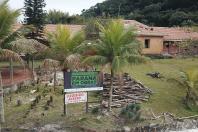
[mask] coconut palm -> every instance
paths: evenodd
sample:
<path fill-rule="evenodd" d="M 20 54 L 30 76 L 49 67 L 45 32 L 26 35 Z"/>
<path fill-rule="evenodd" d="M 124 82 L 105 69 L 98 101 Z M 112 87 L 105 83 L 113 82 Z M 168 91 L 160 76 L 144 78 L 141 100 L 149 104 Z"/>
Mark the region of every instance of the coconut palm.
<path fill-rule="evenodd" d="M 80 58 L 79 60 L 80 55 L 76 53 L 76 47 L 77 47 L 85 40 L 85 36 L 83 31 L 80 31 L 76 33 L 71 33 L 70 29 L 63 25 L 58 25 L 56 31 L 56 32 L 49 34 L 49 37 L 48 37 L 51 44 L 52 49 L 57 53 L 57 58 L 54 58 L 61 61 L 64 68 L 65 69 L 71 68 L 76 66 L 79 64 Z"/>
<path fill-rule="evenodd" d="M 116 73 L 120 71 L 122 67 L 123 66 L 129 63 L 134 63 L 145 62 L 145 58 L 144 57 L 140 55 L 141 50 L 141 46 L 135 38 L 135 31 L 134 29 L 129 27 L 126 29 L 123 24 L 121 20 L 117 20 L 115 21 L 111 21 L 107 26 L 103 26 L 100 24 L 98 24 L 100 31 L 101 31 L 100 36 L 100 40 L 98 44 L 91 44 L 87 46 L 90 47 L 97 52 L 96 53 L 96 54 L 92 56 L 87 57 L 84 61 L 86 63 L 91 63 L 97 65 L 107 66 L 107 64 L 110 68 L 111 78 L 111 85 L 110 89 L 109 94 L 108 110 L 111 111 L 112 94 L 113 88 L 113 78 L 115 74 Z"/>
<path fill-rule="evenodd" d="M 186 92 L 185 103 L 187 107 L 191 108 L 192 103 L 194 105 L 198 105 L 198 95 L 197 97 L 198 93 L 198 70 L 196 69 L 189 69 L 191 70 L 181 71 L 180 74 L 180 78 L 174 78 L 168 79 L 168 81 L 172 81 L 175 82 L 181 86 L 181 87 L 186 88 Z"/>

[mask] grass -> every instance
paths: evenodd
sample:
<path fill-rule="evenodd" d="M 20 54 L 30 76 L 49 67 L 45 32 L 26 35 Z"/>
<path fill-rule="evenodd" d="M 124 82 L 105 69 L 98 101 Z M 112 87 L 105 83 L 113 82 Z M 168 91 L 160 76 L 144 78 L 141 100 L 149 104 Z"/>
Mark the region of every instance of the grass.
<path fill-rule="evenodd" d="M 63 112 L 63 95 L 60 93 L 63 87 L 59 87 L 56 92 L 50 91 L 48 87 L 41 87 L 38 93 L 30 94 L 31 89 L 32 90 L 37 88 L 31 86 L 28 88 L 23 90 L 19 93 L 14 93 L 5 97 L 5 116 L 6 122 L 3 127 L 18 128 L 22 126 L 27 127 L 42 126 L 46 124 L 60 124 L 64 128 L 76 127 L 77 126 L 95 129 L 99 131 L 104 131 L 112 128 L 119 127 L 120 124 L 116 122 L 116 119 L 111 116 L 101 116 L 101 119 L 97 119 L 97 115 L 90 114 L 85 114 L 85 104 L 69 104 L 68 109 L 69 117 L 62 116 Z M 124 68 L 125 72 L 130 73 L 132 77 L 138 80 L 153 90 L 154 94 L 150 97 L 152 98 L 147 102 L 142 104 L 143 111 L 147 111 L 151 108 L 157 115 L 163 112 L 170 112 L 180 117 L 193 115 L 198 114 L 198 111 L 191 111 L 185 108 L 182 102 L 182 99 L 185 95 L 185 89 L 180 87 L 176 84 L 165 81 L 169 78 L 175 78 L 179 77 L 179 71 L 191 68 L 198 68 L 198 59 L 168 59 L 166 60 L 153 60 L 151 63 L 139 65 L 132 65 Z M 43 95 L 43 91 L 46 91 L 47 95 L 46 97 L 42 97 L 41 101 L 37 105 L 34 109 L 30 111 L 26 118 L 22 118 L 29 109 L 30 105 L 29 99 L 37 96 L 38 95 Z M 164 75 L 165 79 L 153 79 L 147 76 L 146 77 L 146 73 L 157 71 Z M 53 96 L 54 100 L 48 111 L 44 110 L 44 106 L 51 95 Z M 90 101 L 94 101 L 98 99 L 95 93 L 90 93 L 89 96 Z M 18 107 L 16 106 L 16 102 L 18 99 L 22 99 L 22 105 Z M 42 63 L 38 60 L 35 64 L 37 67 Z M 5 65 L 8 63 L 0 63 L 0 67 Z M 10 95 L 12 97 L 12 101 L 10 103 L 9 99 Z M 118 109 L 114 111 L 119 111 Z M 44 116 L 41 115 L 44 113 Z"/>
<path fill-rule="evenodd" d="M 126 68 L 126 72 L 130 73 L 134 78 L 140 81 L 154 91 L 154 93 L 151 97 L 150 101 L 148 103 L 144 103 L 143 106 L 144 109 L 148 109 L 152 108 L 154 112 L 158 114 L 164 112 L 170 112 L 178 116 L 187 116 L 191 115 L 198 114 L 198 112 L 194 112 L 187 109 L 185 107 L 182 103 L 182 99 L 185 95 L 185 89 L 178 86 L 177 84 L 168 82 L 165 80 L 169 78 L 175 78 L 179 77 L 179 72 L 182 70 L 194 68 L 198 68 L 198 59 L 177 59 L 171 60 L 173 59 L 168 59 L 166 60 L 154 60 L 149 64 L 145 65 L 145 64 L 141 65 L 137 65 Z M 150 77 L 146 76 L 146 73 L 153 72 L 155 71 L 159 72 L 166 77 L 165 78 L 165 79 L 153 79 Z"/>

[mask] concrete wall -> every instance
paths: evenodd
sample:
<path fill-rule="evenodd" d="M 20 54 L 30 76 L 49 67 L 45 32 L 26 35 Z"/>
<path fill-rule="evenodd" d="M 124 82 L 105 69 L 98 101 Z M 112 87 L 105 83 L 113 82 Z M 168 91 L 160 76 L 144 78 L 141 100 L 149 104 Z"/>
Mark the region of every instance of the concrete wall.
<path fill-rule="evenodd" d="M 163 37 L 147 36 L 138 36 L 137 39 L 141 42 L 143 46 L 143 49 L 142 53 L 145 54 L 161 54 L 163 51 Z M 145 48 L 145 45 L 144 44 L 146 39 L 149 39 L 150 41 L 150 46 L 149 48 Z"/>

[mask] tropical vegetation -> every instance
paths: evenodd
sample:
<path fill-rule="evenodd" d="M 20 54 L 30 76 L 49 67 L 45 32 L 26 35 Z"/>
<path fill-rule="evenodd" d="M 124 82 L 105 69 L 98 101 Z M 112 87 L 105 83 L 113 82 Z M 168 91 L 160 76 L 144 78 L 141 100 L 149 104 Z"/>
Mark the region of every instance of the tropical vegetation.
<path fill-rule="evenodd" d="M 121 67 L 128 64 L 129 63 L 135 63 L 144 62 L 145 58 L 141 55 L 141 46 L 135 38 L 135 30 L 131 28 L 125 29 L 124 25 L 121 21 L 117 20 L 119 21 L 112 21 L 106 26 L 99 24 L 98 25 L 101 32 L 99 39 L 99 43 L 95 44 L 91 44 L 87 46 L 90 47 L 94 50 L 95 50 L 95 55 L 89 56 L 84 60 L 84 63 L 91 63 L 95 65 L 108 66 L 109 66 L 111 75 L 111 87 L 109 93 L 110 96 L 108 106 L 110 112 L 111 110 L 112 95 L 113 89 L 113 81 L 114 75 L 120 71 Z"/>
<path fill-rule="evenodd" d="M 191 109 L 196 108 L 198 108 L 198 107 L 195 106 L 198 106 L 198 70 L 196 69 L 189 69 L 185 71 L 180 72 L 182 73 L 181 74 L 180 78 L 176 79 L 169 79 L 170 81 L 174 81 L 180 85 L 182 87 L 186 89 L 186 96 L 184 102 L 187 107 Z"/>
<path fill-rule="evenodd" d="M 36 38 L 38 36 L 42 36 L 43 34 L 44 27 L 45 25 L 45 21 L 46 15 L 44 9 L 43 9 L 46 5 L 45 0 L 25 0 L 24 3 L 25 7 L 24 5 L 24 16 L 25 16 L 24 20 L 24 24 L 29 25 L 33 25 L 35 28 L 35 30 L 31 32 L 32 33 L 28 35 L 32 38 Z"/>
<path fill-rule="evenodd" d="M 85 40 L 85 36 L 83 31 L 78 32 L 73 34 L 71 33 L 70 29 L 63 25 L 58 25 L 55 33 L 50 33 L 48 34 L 48 38 L 50 42 L 52 50 L 56 53 L 56 58 L 54 59 L 59 59 L 57 60 L 61 61 L 62 65 L 65 70 L 71 68 L 73 68 L 77 67 L 80 61 L 80 54 L 77 53 L 77 47 Z"/>
<path fill-rule="evenodd" d="M 94 6 L 93 6 L 87 10 L 83 10 L 82 12 L 82 16 L 89 17 L 113 18 L 121 18 L 119 17 L 126 19 L 133 19 L 146 24 L 154 26 L 186 26 L 191 25 L 198 24 L 198 18 L 197 14 L 198 6 L 198 1 L 196 0 L 115 0 L 106 0 L 105 2 L 99 3 Z"/>
<path fill-rule="evenodd" d="M 69 15 L 69 13 L 56 10 L 50 10 L 47 12 L 46 19 L 46 23 L 49 24 L 83 24 L 84 22 L 84 18 L 79 15 Z"/>

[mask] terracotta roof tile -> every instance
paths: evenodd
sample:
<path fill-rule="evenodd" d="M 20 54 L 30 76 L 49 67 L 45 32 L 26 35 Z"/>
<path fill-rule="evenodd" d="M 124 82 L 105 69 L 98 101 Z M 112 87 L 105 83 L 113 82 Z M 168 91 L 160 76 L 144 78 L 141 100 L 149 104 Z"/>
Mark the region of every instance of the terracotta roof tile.
<path fill-rule="evenodd" d="M 164 33 L 164 40 L 167 41 L 181 41 L 189 39 L 198 39 L 198 32 L 194 32 L 188 29 L 182 28 L 176 28 L 160 27 L 153 27 L 156 31 Z"/>
<path fill-rule="evenodd" d="M 126 28 L 130 26 L 134 26 L 137 30 L 137 34 L 140 36 L 153 36 L 164 37 L 164 40 L 167 41 L 182 41 L 188 39 L 198 39 L 198 32 L 194 32 L 190 30 L 182 28 L 178 28 L 160 27 L 150 27 L 137 21 L 133 20 L 123 20 L 124 24 L 125 24 Z M 74 33 L 81 30 L 84 26 L 85 25 L 64 25 L 66 26 Z M 56 29 L 57 25 L 49 24 L 45 26 L 45 28 L 47 32 L 54 32 Z M 23 25 L 19 24 L 15 24 L 13 27 L 13 31 L 15 31 L 21 27 Z"/>

